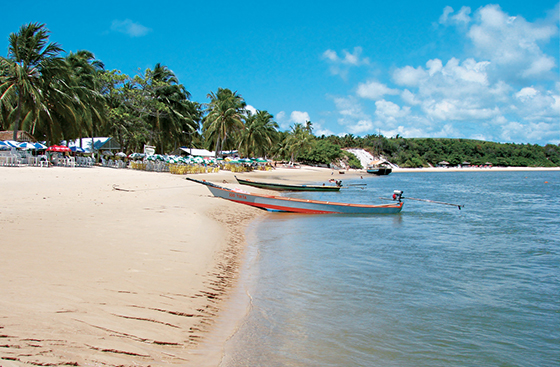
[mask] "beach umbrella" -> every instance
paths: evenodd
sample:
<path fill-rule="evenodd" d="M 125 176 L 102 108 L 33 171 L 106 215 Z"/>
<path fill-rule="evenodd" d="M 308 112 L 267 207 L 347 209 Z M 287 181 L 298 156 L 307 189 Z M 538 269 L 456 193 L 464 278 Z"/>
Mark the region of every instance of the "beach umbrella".
<path fill-rule="evenodd" d="M 22 142 L 17 145 L 17 148 L 25 150 L 35 150 L 36 148 L 34 144 L 29 142 Z"/>
<path fill-rule="evenodd" d="M 35 149 L 40 150 L 46 150 L 47 148 L 47 146 L 38 142 L 33 145 L 35 145 Z"/>
<path fill-rule="evenodd" d="M 116 156 L 123 158 L 127 157 L 126 153 L 122 152 L 118 152 L 117 154 L 116 152 Z"/>
<path fill-rule="evenodd" d="M 135 153 L 137 152 L 130 154 L 128 157 L 132 159 L 143 159 L 146 155 L 142 153 Z"/>
<path fill-rule="evenodd" d="M 204 161 L 205 160 L 201 157 L 195 157 L 194 160 L 195 163 L 203 163 Z"/>
<path fill-rule="evenodd" d="M 15 141 L 11 140 L 5 140 L 4 143 L 11 148 L 17 148 L 19 143 Z"/>
<path fill-rule="evenodd" d="M 67 146 L 54 145 L 47 148 L 47 151 L 54 152 L 71 152 L 70 148 L 66 147 Z"/>
<path fill-rule="evenodd" d="M 0 141 L 0 150 L 10 150 L 11 148 L 11 146 L 10 146 L 3 141 Z"/>
<path fill-rule="evenodd" d="M 112 156 L 114 155 L 111 151 L 107 150 L 105 152 L 104 150 L 102 154 L 108 156 Z"/>

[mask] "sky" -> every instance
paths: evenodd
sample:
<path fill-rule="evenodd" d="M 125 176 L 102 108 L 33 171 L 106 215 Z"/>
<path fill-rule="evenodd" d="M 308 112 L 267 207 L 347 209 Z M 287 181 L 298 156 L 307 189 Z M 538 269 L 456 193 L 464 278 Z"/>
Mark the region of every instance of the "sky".
<path fill-rule="evenodd" d="M 89 50 L 111 70 L 116 69 L 132 77 L 159 63 L 171 69 L 197 102 L 208 103 L 207 94 L 227 87 L 240 94 L 252 110 L 267 110 L 284 131 L 297 123 L 313 122 L 314 135 L 381 134 L 387 137 L 464 138 L 507 143 L 560 144 L 560 47 L 559 30 L 560 6 L 558 1 L 501 0 L 497 2 L 440 0 L 428 1 L 281 1 L 112 1 L 82 2 L 29 0 L 24 3 L 12 1 L 3 3 L 0 27 L 0 56 L 7 56 L 8 37 L 23 25 L 32 22 L 44 23 L 50 31 L 50 41 L 58 43 L 66 52 Z"/>

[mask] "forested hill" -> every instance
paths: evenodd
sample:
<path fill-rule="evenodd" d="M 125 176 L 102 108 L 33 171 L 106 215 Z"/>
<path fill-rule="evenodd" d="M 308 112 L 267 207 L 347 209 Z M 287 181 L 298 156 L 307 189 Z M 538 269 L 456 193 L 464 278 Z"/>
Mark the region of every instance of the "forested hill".
<path fill-rule="evenodd" d="M 400 137 L 390 138 L 374 135 L 368 135 L 364 137 L 356 137 L 349 135 L 343 137 L 333 136 L 322 136 L 318 140 L 325 140 L 342 148 L 361 148 L 367 150 L 375 156 L 383 156 L 392 163 L 402 167 L 425 167 L 430 165 L 435 166 L 440 162 L 445 161 L 452 165 L 456 165 L 468 162 L 473 165 L 483 165 L 490 163 L 495 166 L 542 167 L 560 167 L 560 145 L 548 144 L 544 146 L 525 144 L 499 143 L 476 140 L 462 139 L 432 138 L 404 138 Z"/>

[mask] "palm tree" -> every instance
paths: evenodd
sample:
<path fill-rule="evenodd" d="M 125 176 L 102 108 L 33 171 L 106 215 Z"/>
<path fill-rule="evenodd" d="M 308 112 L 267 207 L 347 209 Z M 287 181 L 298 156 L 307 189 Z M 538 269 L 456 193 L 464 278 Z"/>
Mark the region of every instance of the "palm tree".
<path fill-rule="evenodd" d="M 56 68 L 60 63 L 59 55 L 63 50 L 55 43 L 48 43 L 49 33 L 44 24 L 30 23 L 21 27 L 18 33 L 11 33 L 9 39 L 8 58 L 0 58 L 0 68 L 3 73 L 0 85 L 0 100 L 2 104 L 11 102 L 15 104 L 14 128 L 13 139 L 16 141 L 23 113 L 23 121 L 35 121 L 41 109 L 45 109 L 43 102 L 43 96 L 40 89 L 42 75 L 49 69 Z"/>
<path fill-rule="evenodd" d="M 241 133 L 239 144 L 239 150 L 246 156 L 266 156 L 276 142 L 278 137 L 278 124 L 273 120 L 273 116 L 266 111 L 257 111 L 256 115 L 249 112 L 245 121 L 245 125 Z"/>
<path fill-rule="evenodd" d="M 81 144 L 81 138 L 85 135 L 90 135 L 93 139 L 97 127 L 105 123 L 106 119 L 105 108 L 105 100 L 101 92 L 101 82 L 98 74 L 104 71 L 104 66 L 102 62 L 96 59 L 91 51 L 81 50 L 77 52 L 68 54 L 65 59 L 67 65 L 71 76 L 71 87 L 76 97 L 75 102 L 77 111 L 76 122 L 72 134 L 79 138 Z"/>
<path fill-rule="evenodd" d="M 286 139 L 286 148 L 290 154 L 292 163 L 296 159 L 300 152 L 306 149 L 310 149 L 313 144 L 314 138 L 307 127 L 311 125 L 309 122 L 305 128 L 301 123 L 297 123 L 292 126 L 292 129 Z"/>
<path fill-rule="evenodd" d="M 153 70 L 147 69 L 145 73 L 145 78 L 142 83 L 143 89 L 147 97 L 151 99 L 152 103 L 149 109 L 148 120 L 151 124 L 153 128 L 155 141 L 157 141 L 161 151 L 165 150 L 165 145 L 176 147 L 183 139 L 184 132 L 191 134 L 198 130 L 200 115 L 198 105 L 190 101 L 190 94 L 183 85 L 179 84 L 175 74 L 165 66 L 157 63 Z"/>
<path fill-rule="evenodd" d="M 204 120 L 203 128 L 205 136 L 208 141 L 215 141 L 215 153 L 216 157 L 228 146 L 234 146 L 232 141 L 228 141 L 228 137 L 234 132 L 243 128 L 243 119 L 245 115 L 245 110 L 246 104 L 241 95 L 228 89 L 219 88 L 216 94 L 211 93 L 206 96 L 212 100 L 207 106 L 206 110 L 207 114 Z"/>

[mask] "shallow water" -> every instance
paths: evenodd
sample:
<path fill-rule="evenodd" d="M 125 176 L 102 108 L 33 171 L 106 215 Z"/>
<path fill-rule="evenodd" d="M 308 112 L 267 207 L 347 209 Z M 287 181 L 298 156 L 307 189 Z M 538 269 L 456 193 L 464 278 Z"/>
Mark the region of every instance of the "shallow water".
<path fill-rule="evenodd" d="M 338 193 L 296 193 L 291 196 L 343 202 L 376 203 L 379 196 L 389 197 L 394 189 L 403 189 L 406 196 L 463 204 L 463 209 L 406 200 L 402 214 L 369 216 L 269 214 L 254 223 L 248 232 L 249 244 L 247 265 L 243 275 L 243 293 L 250 295 L 250 310 L 226 345 L 222 366 L 552 366 L 560 363 L 560 171 L 548 172 L 485 172 L 395 173 L 385 177 L 364 176 L 364 180 L 344 181 L 345 185 L 366 183 L 367 187 L 351 186 Z"/>

